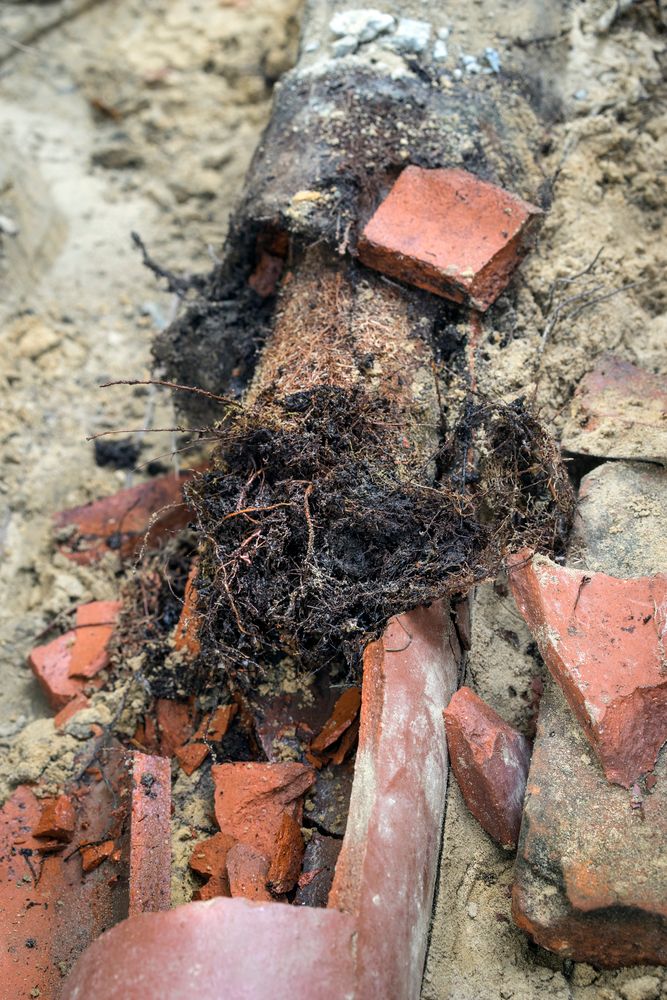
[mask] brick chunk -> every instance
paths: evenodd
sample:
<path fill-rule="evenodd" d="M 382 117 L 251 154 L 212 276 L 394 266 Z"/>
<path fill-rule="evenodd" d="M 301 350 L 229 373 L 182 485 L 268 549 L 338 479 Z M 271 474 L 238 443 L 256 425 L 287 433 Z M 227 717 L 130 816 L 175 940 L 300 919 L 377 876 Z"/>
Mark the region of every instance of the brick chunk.
<path fill-rule="evenodd" d="M 359 243 L 359 257 L 367 266 L 456 302 L 465 302 L 482 311 L 486 310 L 507 286 L 511 275 L 525 254 L 527 237 L 541 215 L 539 209 L 497 186 L 480 180 L 472 174 L 459 169 L 426 169 L 410 165 L 402 173 L 365 228 Z"/>
<path fill-rule="evenodd" d="M 667 466 L 667 377 L 655 375 L 610 354 L 605 354 L 581 381 L 573 398 L 570 417 L 563 433 L 562 443 L 564 448 L 574 453 L 611 458 L 637 459 L 660 462 Z"/>
<path fill-rule="evenodd" d="M 86 682 L 90 683 L 108 663 L 107 649 L 121 606 L 119 602 L 92 602 L 78 608 L 76 614 L 76 627 L 49 643 L 33 649 L 28 658 L 29 665 L 43 689 L 53 708 L 60 709 L 82 692 Z"/>
<path fill-rule="evenodd" d="M 44 800 L 42 804 L 42 810 L 39 821 L 31 834 L 37 838 L 45 837 L 68 843 L 73 838 L 76 822 L 76 815 L 71 798 L 64 794 L 57 797 Z"/>
<path fill-rule="evenodd" d="M 608 780 L 628 788 L 652 767 L 667 736 L 667 666 L 665 647 L 667 636 L 667 575 L 626 579 L 562 568 L 543 557 L 523 552 L 509 560 L 509 581 L 517 604 L 535 637 L 547 666 L 562 688 L 600 761 Z"/>
<path fill-rule="evenodd" d="M 585 735 L 557 686 L 550 682 L 543 697 L 527 789 L 524 818 L 516 863 L 512 908 L 515 922 L 540 945 L 568 958 L 607 967 L 630 964 L 667 963 L 667 867 L 664 862 L 664 846 L 667 841 L 667 751 L 663 750 L 655 770 L 657 780 L 649 793 L 640 785 L 630 793 L 608 782 L 591 753 Z"/>
<path fill-rule="evenodd" d="M 516 848 L 520 829 L 524 794 L 530 758 L 530 745 L 528 740 L 506 722 L 468 687 L 464 687 L 455 693 L 444 713 L 448 746 L 453 771 L 468 807 L 485 831 L 506 849 Z"/>
<path fill-rule="evenodd" d="M 144 544 L 155 545 L 166 535 L 186 526 L 192 514 L 184 502 L 183 485 L 191 477 L 190 473 L 178 476 L 168 475 L 132 487 L 91 503 L 62 511 L 54 517 L 54 524 L 59 540 L 60 551 L 68 558 L 77 563 L 87 565 L 96 562 L 108 552 L 117 552 L 123 557 L 130 556 Z"/>

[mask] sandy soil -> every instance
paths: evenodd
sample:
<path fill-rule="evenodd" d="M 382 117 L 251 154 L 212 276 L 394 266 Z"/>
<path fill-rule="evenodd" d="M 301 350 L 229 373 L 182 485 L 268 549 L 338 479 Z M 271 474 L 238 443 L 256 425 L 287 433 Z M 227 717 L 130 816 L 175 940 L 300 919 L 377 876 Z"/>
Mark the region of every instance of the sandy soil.
<path fill-rule="evenodd" d="M 50 714 L 25 665 L 25 656 L 44 626 L 82 600 L 114 596 L 118 567 L 112 559 L 92 572 L 75 567 L 52 552 L 50 513 L 130 483 L 134 475 L 98 467 L 86 435 L 107 429 L 172 426 L 174 413 L 167 397 L 144 388 L 99 390 L 100 381 L 149 375 L 151 338 L 169 319 L 174 305 L 142 267 L 128 235 L 136 228 L 159 259 L 182 271 L 205 269 L 220 246 L 229 212 L 269 110 L 271 84 L 296 56 L 299 4 L 294 0 L 187 3 L 183 0 L 65 0 L 61 3 L 0 5 L 0 305 L 2 409 L 0 413 L 0 581 L 0 684 L 0 799 L 18 779 L 57 778 L 62 761 L 53 759 Z M 515 306 L 500 315 L 480 350 L 480 377 L 497 391 L 515 395 L 530 386 L 540 368 L 539 406 L 558 432 L 575 384 L 597 354 L 609 348 L 653 370 L 666 370 L 667 252 L 664 239 L 667 145 L 664 39 L 654 6 L 642 3 L 602 35 L 593 29 L 607 5 L 599 0 L 574 7 L 563 52 L 558 84 L 568 122 L 555 130 L 544 164 L 546 173 L 557 174 L 556 198 L 535 253 L 525 265 Z M 651 1000 L 667 996 L 666 978 L 654 968 L 599 974 L 589 966 L 570 966 L 531 946 L 508 920 L 512 858 L 495 847 L 468 814 L 454 781 L 450 785 L 439 891 L 423 994 L 425 1000 L 566 1000 Z M 468 669 L 471 683 L 509 720 L 525 728 L 529 723 L 530 682 L 534 669 L 530 640 L 501 584 L 480 589 L 476 605 L 475 638 Z M 549 325 L 548 298 L 553 283 L 588 266 L 603 247 L 594 275 L 595 295 L 614 294 L 581 312 Z M 496 24 L 481 26 L 473 4 L 467 19 L 453 28 L 451 52 L 479 50 L 502 35 L 502 17 L 520 16 L 520 5 L 499 4 Z M 142 462 L 159 457 L 168 465 L 174 436 L 143 434 Z M 555 294 L 567 299 L 572 286 L 563 285 Z M 549 326 L 544 352 L 540 354 L 540 335 Z"/>

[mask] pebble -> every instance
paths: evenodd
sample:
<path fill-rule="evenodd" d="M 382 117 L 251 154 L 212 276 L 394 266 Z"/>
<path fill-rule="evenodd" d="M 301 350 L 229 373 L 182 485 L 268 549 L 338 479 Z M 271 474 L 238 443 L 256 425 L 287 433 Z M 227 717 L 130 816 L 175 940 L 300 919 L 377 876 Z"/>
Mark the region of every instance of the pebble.
<path fill-rule="evenodd" d="M 409 18 L 401 18 L 395 33 L 388 42 L 389 47 L 402 54 L 418 54 L 424 51 L 428 45 L 432 31 L 430 22 L 422 21 Z"/>
<path fill-rule="evenodd" d="M 332 50 L 334 57 L 338 58 L 353 54 L 358 49 L 358 40 L 356 36 L 349 35 L 341 37 L 335 41 L 332 46 Z"/>
<path fill-rule="evenodd" d="M 497 50 L 488 46 L 484 51 L 484 54 L 486 61 L 491 69 L 495 73 L 499 73 L 501 68 L 500 56 Z"/>
<path fill-rule="evenodd" d="M 0 215 L 0 233 L 13 237 L 19 234 L 19 227 L 12 219 L 4 215 Z"/>
<path fill-rule="evenodd" d="M 395 21 L 393 16 L 371 8 L 359 8 L 337 13 L 331 20 L 329 26 L 331 30 L 335 35 L 343 37 L 353 37 L 358 44 L 372 41 L 380 34 L 390 30 L 394 27 Z"/>
<path fill-rule="evenodd" d="M 475 919 L 478 914 L 478 904 L 474 902 L 470 902 L 467 907 L 467 911 L 468 915 L 471 919 Z"/>
<path fill-rule="evenodd" d="M 433 57 L 435 60 L 442 61 L 446 60 L 448 56 L 448 50 L 446 42 L 442 40 L 437 40 L 434 46 L 433 51 Z"/>

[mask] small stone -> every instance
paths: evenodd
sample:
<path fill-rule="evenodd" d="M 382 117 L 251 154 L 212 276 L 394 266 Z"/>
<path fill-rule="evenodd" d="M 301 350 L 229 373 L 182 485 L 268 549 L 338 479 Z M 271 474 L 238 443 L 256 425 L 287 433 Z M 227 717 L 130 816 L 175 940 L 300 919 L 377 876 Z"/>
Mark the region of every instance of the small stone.
<path fill-rule="evenodd" d="M 358 39 L 354 36 L 349 35 L 338 39 L 332 44 L 332 50 L 334 57 L 341 58 L 354 53 L 358 47 Z"/>
<path fill-rule="evenodd" d="M 338 36 L 345 36 L 354 37 L 359 44 L 372 41 L 379 35 L 392 29 L 395 23 L 395 18 L 376 9 L 362 8 L 337 13 L 331 20 L 329 25 L 332 33 Z"/>
<path fill-rule="evenodd" d="M 486 832 L 508 850 L 516 847 L 521 821 L 523 799 L 530 760 L 530 744 L 523 736 L 506 723 L 468 687 L 462 687 L 454 694 L 444 714 L 451 765 L 467 806 Z"/>
<path fill-rule="evenodd" d="M 432 28 L 429 22 L 407 18 L 400 18 L 395 34 L 388 40 L 387 45 L 401 54 L 418 54 L 423 52 L 429 44 Z"/>
<path fill-rule="evenodd" d="M 661 986 L 660 981 L 656 976 L 647 975 L 630 981 L 619 987 L 622 997 L 626 1000 L 658 1000 Z"/>
<path fill-rule="evenodd" d="M 442 40 L 437 40 L 433 49 L 433 58 L 438 61 L 445 61 L 448 57 L 448 48 L 446 42 Z"/>
<path fill-rule="evenodd" d="M 20 230 L 14 220 L 4 215 L 0 215 L 0 233 L 12 237 L 17 236 Z"/>
<path fill-rule="evenodd" d="M 541 653 L 552 675 L 560 684 L 601 763 L 608 780 L 628 788 L 652 768 L 667 734 L 667 665 L 665 649 L 667 638 L 667 574 L 627 579 L 563 568 L 543 557 L 523 552 L 508 559 L 509 581 L 517 605 L 537 641 Z"/>
<path fill-rule="evenodd" d="M 486 61 L 493 72 L 497 74 L 500 73 L 501 65 L 500 56 L 496 49 L 489 47 L 484 49 L 484 54 Z"/>
<path fill-rule="evenodd" d="M 470 919 L 475 919 L 478 914 L 478 904 L 473 901 L 468 904 L 467 908 L 467 912 Z"/>

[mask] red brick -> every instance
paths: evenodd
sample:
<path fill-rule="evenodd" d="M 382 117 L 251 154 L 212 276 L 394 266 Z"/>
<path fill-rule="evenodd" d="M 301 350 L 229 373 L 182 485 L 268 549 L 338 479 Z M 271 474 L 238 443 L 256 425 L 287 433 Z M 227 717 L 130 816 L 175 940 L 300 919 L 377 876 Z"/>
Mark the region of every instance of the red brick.
<path fill-rule="evenodd" d="M 136 913 L 168 909 L 171 901 L 171 772 L 169 759 L 133 752 L 131 760 L 131 796 L 129 854 L 129 884 L 128 917 Z"/>
<path fill-rule="evenodd" d="M 68 721 L 75 716 L 78 712 L 90 707 L 90 700 L 80 692 L 60 710 L 53 719 L 56 729 L 63 729 Z"/>
<path fill-rule="evenodd" d="M 562 446 L 570 452 L 599 457 L 637 459 L 667 464 L 667 378 L 643 370 L 629 362 L 606 353 L 596 363 L 595 367 L 581 380 L 573 398 L 570 416 L 563 433 Z"/>
<path fill-rule="evenodd" d="M 457 302 L 467 302 L 483 311 L 500 295 L 525 253 L 526 239 L 541 214 L 540 210 L 514 195 L 461 169 L 426 169 L 410 165 L 402 173 L 365 228 L 359 243 L 359 256 L 363 263 L 382 272 Z"/>
<path fill-rule="evenodd" d="M 227 854 L 227 872 L 232 897 L 242 897 L 257 902 L 273 902 L 273 897 L 267 887 L 269 867 L 269 860 L 257 850 L 245 843 L 236 843 Z"/>
<path fill-rule="evenodd" d="M 84 847 L 80 852 L 81 856 L 82 869 L 85 874 L 92 871 L 112 856 L 116 847 L 114 840 L 108 840 L 98 844 L 91 844 Z"/>
<path fill-rule="evenodd" d="M 188 775 L 192 775 L 202 764 L 209 752 L 209 747 L 202 743 L 190 743 L 176 749 L 175 754 L 183 771 Z"/>
<path fill-rule="evenodd" d="M 509 560 L 509 581 L 517 604 L 535 637 L 546 664 L 562 688 L 601 763 L 608 780 L 629 788 L 640 776 L 651 770 L 667 733 L 667 662 L 664 655 L 667 635 L 667 575 L 627 579 L 563 568 L 538 555 L 531 560 L 530 553 L 522 552 Z"/>
<path fill-rule="evenodd" d="M 463 686 L 452 698 L 444 714 L 451 765 L 467 806 L 486 832 L 505 848 L 514 850 L 518 840 L 526 781 L 530 760 L 530 745 L 527 739 L 510 726 L 469 688 Z"/>
<path fill-rule="evenodd" d="M 284 813 L 278 833 L 274 850 L 268 874 L 268 885 L 272 893 L 279 895 L 287 893 L 294 888 L 300 873 L 305 847 L 300 825 L 288 813 Z"/>
<path fill-rule="evenodd" d="M 302 816 L 302 797 L 315 781 L 315 773 L 309 768 L 299 763 L 230 763 L 212 766 L 212 774 L 215 786 L 215 814 L 220 830 L 239 842 L 252 847 L 270 860 L 273 856 L 285 812 L 299 823 Z"/>
<path fill-rule="evenodd" d="M 155 704 L 155 714 L 159 735 L 160 749 L 162 754 L 168 757 L 174 756 L 178 748 L 182 747 L 192 736 L 194 727 L 192 702 L 178 701 L 170 699 L 158 699 Z"/>
<path fill-rule="evenodd" d="M 80 564 L 92 564 L 110 551 L 126 558 L 145 545 L 154 546 L 167 535 L 186 526 L 192 515 L 184 501 L 183 486 L 194 473 L 187 473 L 179 476 L 166 475 L 124 490 L 103 499 L 81 506 L 65 510 L 55 516 L 54 523 L 58 539 L 59 550 L 68 558 Z"/>
<path fill-rule="evenodd" d="M 71 840 L 74 833 L 76 822 L 76 815 L 72 799 L 64 794 L 54 798 L 42 800 L 42 807 L 39 821 L 31 833 L 35 838 L 48 837 L 60 841 L 67 842 Z"/>
<path fill-rule="evenodd" d="M 210 742 L 219 742 L 224 738 L 232 721 L 238 710 L 238 705 L 232 704 L 218 706 L 212 714 L 205 716 L 193 738 L 200 740 L 206 739 Z"/>
<path fill-rule="evenodd" d="M 177 651 L 184 652 L 189 658 L 194 659 L 199 656 L 201 649 L 199 638 L 199 633 L 201 626 L 201 617 L 197 611 L 198 597 L 195 582 L 199 568 L 195 564 L 191 569 L 186 583 L 183 607 L 180 618 L 174 633 L 174 646 Z"/>
<path fill-rule="evenodd" d="M 458 644 L 448 605 L 438 602 L 427 608 L 420 608 L 390 621 L 383 638 L 365 649 L 359 740 L 347 827 L 327 905 L 356 915 L 355 997 L 415 997 L 419 995 L 432 908 L 444 810 L 447 773 L 447 751 L 442 712 L 456 687 L 459 664 Z"/>
<path fill-rule="evenodd" d="M 120 602 L 93 602 L 77 608 L 75 628 L 47 644 L 34 648 L 28 658 L 29 664 L 51 704 L 55 709 L 60 709 L 82 692 L 86 684 L 100 685 L 94 676 L 109 664 L 107 648 L 121 607 Z"/>
<path fill-rule="evenodd" d="M 315 1000 L 337 1000 L 354 995 L 353 957 L 354 939 L 354 918 L 333 910 L 289 906 L 278 903 L 259 905 L 242 898 L 230 899 L 220 898 L 187 904 L 161 914 L 142 914 L 111 929 L 90 947 L 63 986 L 61 1000 L 118 1000 L 122 998 L 158 997 L 162 1000 L 182 1000 L 193 996 L 207 998 L 246 998 L 254 1000 Z"/>
<path fill-rule="evenodd" d="M 353 723 L 359 712 L 361 701 L 361 690 L 357 687 L 351 687 L 342 693 L 336 702 L 331 716 L 315 739 L 311 742 L 310 747 L 311 752 L 320 752 L 331 746 Z"/>
<path fill-rule="evenodd" d="M 664 846 L 667 841 L 667 748 L 662 751 L 655 769 L 660 778 L 651 791 L 640 788 L 637 798 L 619 786 L 609 784 L 592 754 L 584 733 L 556 684 L 550 680 L 542 698 L 537 736 L 528 780 L 523 823 L 516 862 L 512 904 L 513 920 L 540 945 L 564 957 L 605 967 L 667 962 L 667 869 L 664 862 Z M 632 808 L 633 800 L 641 807 Z"/>
<path fill-rule="evenodd" d="M 194 849 L 189 862 L 189 868 L 208 879 L 207 883 L 199 890 L 198 898 L 203 899 L 212 898 L 216 896 L 231 896 L 227 871 L 227 855 L 235 843 L 235 839 L 226 834 L 219 833 L 197 844 Z"/>

